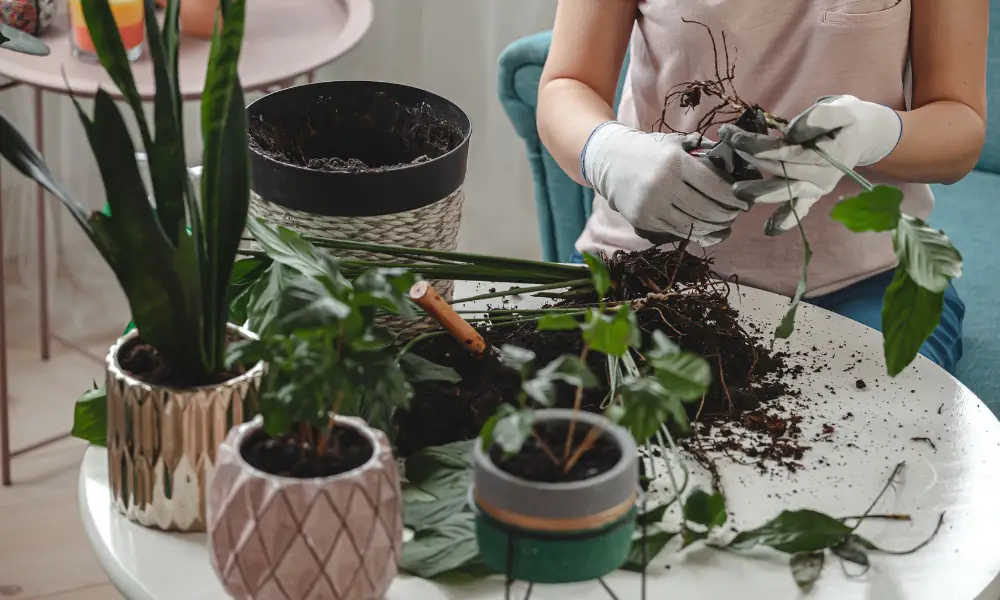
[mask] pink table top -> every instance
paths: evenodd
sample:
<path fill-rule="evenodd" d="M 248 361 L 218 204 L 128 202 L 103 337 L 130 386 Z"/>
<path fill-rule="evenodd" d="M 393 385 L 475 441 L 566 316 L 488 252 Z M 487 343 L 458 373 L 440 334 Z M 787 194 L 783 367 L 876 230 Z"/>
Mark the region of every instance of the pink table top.
<path fill-rule="evenodd" d="M 360 41 L 372 22 L 372 0 L 248 0 L 245 35 L 240 64 L 241 81 L 245 90 L 260 90 L 320 68 L 344 54 Z M 0 75 L 24 84 L 58 93 L 71 93 L 81 96 L 93 96 L 99 86 L 116 96 L 121 96 L 99 63 L 73 58 L 70 45 L 68 17 L 62 13 L 42 38 L 51 48 L 50 56 L 38 57 L 11 52 L 0 52 Z M 210 44 L 208 39 L 181 36 L 179 70 L 181 93 L 186 100 L 195 99 L 202 94 Z M 155 91 L 151 59 L 147 50 L 132 66 L 139 94 L 145 99 L 151 99 Z"/>

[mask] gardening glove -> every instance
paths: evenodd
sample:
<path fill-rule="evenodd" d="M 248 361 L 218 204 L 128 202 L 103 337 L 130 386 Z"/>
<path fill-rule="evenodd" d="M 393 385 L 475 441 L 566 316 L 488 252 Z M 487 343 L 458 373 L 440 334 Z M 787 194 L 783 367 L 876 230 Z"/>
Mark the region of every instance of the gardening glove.
<path fill-rule="evenodd" d="M 782 205 L 770 219 L 765 231 L 769 235 L 776 235 L 795 227 L 798 219 L 802 219 L 819 199 L 832 192 L 843 176 L 842 171 L 807 145 L 814 145 L 836 161 L 849 168 L 869 166 L 882 160 L 894 150 L 901 136 L 902 124 L 899 115 L 893 109 L 846 95 L 823 97 L 790 122 L 781 138 L 747 132 L 729 125 L 722 126 L 719 133 L 722 143 L 730 146 L 741 156 L 760 170 L 775 175 L 764 180 L 735 183 L 734 190 L 735 195 L 749 203 L 778 203 Z"/>
<path fill-rule="evenodd" d="M 657 246 L 688 239 L 702 246 L 710 246 L 725 240 L 731 234 L 731 225 L 741 211 L 749 210 L 749 204 L 735 196 L 732 187 L 733 181 L 727 169 L 732 169 L 732 155 L 730 149 L 705 139 L 698 134 L 671 134 L 643 132 L 610 120 L 596 128 L 581 153 L 581 167 L 584 178 L 632 225 L 638 235 Z M 699 156 L 691 155 L 691 151 L 702 151 Z"/>

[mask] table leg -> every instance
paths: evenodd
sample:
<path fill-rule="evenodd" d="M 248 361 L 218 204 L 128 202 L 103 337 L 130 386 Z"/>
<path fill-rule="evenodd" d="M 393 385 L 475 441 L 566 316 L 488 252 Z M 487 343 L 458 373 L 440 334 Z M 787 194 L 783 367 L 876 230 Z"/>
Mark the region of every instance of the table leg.
<path fill-rule="evenodd" d="M 8 405 L 8 385 L 7 352 L 5 287 L 3 223 L 2 206 L 2 181 L 0 181 L 0 471 L 2 471 L 2 486 L 10 486 L 12 482 L 11 475 L 10 431 Z"/>
<path fill-rule="evenodd" d="M 39 289 L 40 298 L 39 303 L 41 359 L 47 361 L 50 357 L 50 338 L 48 276 L 47 260 L 45 192 L 44 188 L 37 186 L 37 222 Z M 43 93 L 40 88 L 35 88 L 35 129 L 37 150 L 44 156 L 44 132 Z"/>

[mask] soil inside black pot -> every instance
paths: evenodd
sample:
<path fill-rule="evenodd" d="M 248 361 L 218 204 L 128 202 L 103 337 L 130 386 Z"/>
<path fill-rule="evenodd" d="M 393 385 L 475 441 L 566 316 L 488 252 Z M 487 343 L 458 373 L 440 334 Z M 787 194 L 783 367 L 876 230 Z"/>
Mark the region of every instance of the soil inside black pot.
<path fill-rule="evenodd" d="M 453 117 L 426 104 L 407 106 L 384 93 L 361 89 L 355 97 L 321 98 L 309 109 L 271 117 L 267 121 L 253 120 L 250 125 L 250 144 L 253 149 L 274 160 L 321 171 L 359 173 L 387 171 L 432 160 L 458 147 L 464 139 L 463 130 Z"/>
<path fill-rule="evenodd" d="M 601 435 L 589 450 L 585 451 L 569 471 L 565 470 L 562 464 L 552 460 L 550 453 L 561 459 L 569 432 L 569 421 L 554 421 L 537 424 L 534 429 L 538 436 L 528 438 L 520 453 L 512 456 L 506 456 L 501 448 L 494 446 L 490 451 L 490 458 L 501 470 L 524 480 L 542 483 L 561 483 L 591 479 L 612 469 L 622 458 L 621 449 L 609 435 Z M 578 422 L 574 428 L 571 446 L 571 457 L 590 431 L 591 426 Z"/>
<path fill-rule="evenodd" d="M 335 427 L 323 453 L 319 454 L 316 449 L 307 442 L 302 442 L 298 436 L 289 434 L 278 438 L 272 437 L 262 430 L 258 430 L 245 441 L 241 449 L 241 455 L 250 465 L 259 470 L 277 476 L 297 478 L 320 478 L 341 474 L 363 466 L 372 456 L 374 450 L 369 440 L 355 429 L 351 427 Z"/>
<path fill-rule="evenodd" d="M 190 380 L 178 376 L 164 356 L 155 348 L 136 337 L 124 344 L 119 351 L 118 358 L 119 366 L 128 374 L 145 383 L 152 385 L 177 388 L 187 388 L 220 384 L 230 380 L 242 374 L 247 369 L 228 370 L 213 374 L 209 378 L 202 380 Z M 227 341 L 231 343 L 242 339 L 230 333 Z"/>

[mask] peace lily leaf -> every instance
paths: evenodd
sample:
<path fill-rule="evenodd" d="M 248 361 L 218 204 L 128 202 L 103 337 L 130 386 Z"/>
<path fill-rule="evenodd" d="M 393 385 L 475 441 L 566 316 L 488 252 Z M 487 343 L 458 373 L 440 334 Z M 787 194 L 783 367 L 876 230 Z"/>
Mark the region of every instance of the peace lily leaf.
<path fill-rule="evenodd" d="M 653 377 L 642 377 L 627 381 L 620 389 L 624 411 L 619 420 L 619 424 L 628 429 L 638 444 L 644 443 L 658 431 L 662 425 L 672 418 L 681 430 L 686 432 L 690 429 L 687 415 L 679 399 L 670 395 L 661 381 Z"/>
<path fill-rule="evenodd" d="M 800 589 L 805 592 L 810 591 L 822 572 L 825 558 L 825 553 L 821 551 L 817 552 L 796 554 L 791 558 L 790 562 L 793 578 Z"/>
<path fill-rule="evenodd" d="M 660 530 L 656 530 L 644 536 L 640 534 L 633 542 L 626 562 L 622 569 L 627 571 L 642 572 L 650 563 L 678 533 Z"/>
<path fill-rule="evenodd" d="M 842 543 L 832 548 L 832 552 L 837 556 L 845 560 L 864 567 L 869 567 L 870 563 L 868 555 L 862 539 L 855 535 L 851 535 Z"/>
<path fill-rule="evenodd" d="M 468 500 L 465 491 L 451 495 L 422 502 L 403 502 L 403 520 L 406 527 L 419 531 L 440 525 L 455 515 L 468 509 Z"/>
<path fill-rule="evenodd" d="M 576 330 L 581 324 L 574 316 L 565 314 L 547 314 L 538 320 L 537 330 L 540 331 Z"/>
<path fill-rule="evenodd" d="M 107 422 L 107 400 L 105 390 L 95 388 L 87 391 L 77 400 L 74 411 L 74 420 L 71 433 L 72 436 L 98 446 L 106 446 Z"/>
<path fill-rule="evenodd" d="M 536 355 L 533 351 L 509 344 L 501 346 L 500 350 L 502 362 L 506 365 L 519 371 L 524 374 L 531 362 L 535 360 Z"/>
<path fill-rule="evenodd" d="M 607 267 L 599 257 L 591 253 L 584 253 L 583 256 L 584 261 L 590 269 L 591 279 L 599 298 L 604 298 L 607 294 L 611 287 L 612 282 L 610 273 Z"/>
<path fill-rule="evenodd" d="M 682 548 L 686 548 L 696 542 L 706 539 L 708 536 L 708 531 L 696 531 L 686 527 L 682 532 L 682 537 L 683 541 Z"/>
<path fill-rule="evenodd" d="M 759 544 L 768 546 L 778 551 L 790 554 L 817 552 L 834 546 L 842 542 L 853 530 L 840 521 L 822 513 L 810 510 L 798 510 L 796 511 L 783 511 L 779 516 L 757 529 L 741 532 L 730 542 L 729 547 L 736 549 L 747 549 Z"/>
<path fill-rule="evenodd" d="M 422 578 L 429 579 L 437 577 L 457 569 L 467 568 L 481 562 L 475 530 L 474 515 L 468 511 L 453 515 L 437 525 L 415 532 L 413 539 L 404 543 L 400 566 L 403 571 Z"/>
<path fill-rule="evenodd" d="M 696 487 L 689 495 L 684 505 L 683 513 L 686 520 L 706 527 L 710 530 L 723 525 L 727 519 L 725 499 L 720 493 L 710 495 Z"/>
<path fill-rule="evenodd" d="M 530 435 L 535 418 L 534 410 L 526 409 L 519 411 L 515 411 L 501 418 L 497 421 L 492 433 L 492 438 L 506 454 L 515 454 L 519 452 Z"/>
<path fill-rule="evenodd" d="M 463 441 L 441 446 L 427 447 L 410 456 L 405 462 L 405 476 L 408 483 L 437 498 L 441 498 L 458 493 L 465 494 L 472 479 L 472 441 Z"/>
<path fill-rule="evenodd" d="M 630 346 L 639 346 L 639 331 L 635 316 L 628 305 L 624 304 L 612 315 L 605 314 L 596 309 L 590 309 L 587 319 L 580 327 L 583 332 L 584 341 L 593 350 L 612 356 L 621 356 L 628 352 Z"/>
<path fill-rule="evenodd" d="M 405 353 L 400 359 L 400 363 L 409 380 L 413 382 L 442 381 L 452 383 L 457 383 L 462 380 L 461 376 L 452 368 L 439 365 L 412 353 Z"/>
<path fill-rule="evenodd" d="M 894 235 L 894 244 L 901 267 L 905 268 L 908 275 L 917 285 L 931 292 L 944 292 L 952 278 L 960 277 L 962 272 L 962 257 L 944 233 L 928 226 L 921 220 L 904 214 L 900 221 Z"/>
<path fill-rule="evenodd" d="M 932 292 L 920 286 L 910 278 L 906 270 L 897 267 L 893 280 L 885 291 L 882 311 L 884 352 L 888 374 L 894 377 L 903 371 L 915 358 L 923 344 L 939 324 L 944 302 L 944 292 Z"/>
<path fill-rule="evenodd" d="M 864 232 L 871 231 L 880 232 L 894 230 L 897 226 L 901 217 L 900 207 L 903 200 L 903 192 L 897 188 L 883 185 L 879 185 L 856 196 L 841 201 L 831 210 L 831 217 L 842 223 L 850 230 L 856 232 Z"/>
<path fill-rule="evenodd" d="M 668 504 L 663 504 L 643 513 L 638 515 L 636 520 L 637 526 L 648 525 L 653 525 L 662 521 L 670 505 Z"/>

